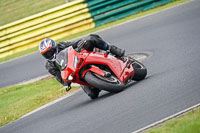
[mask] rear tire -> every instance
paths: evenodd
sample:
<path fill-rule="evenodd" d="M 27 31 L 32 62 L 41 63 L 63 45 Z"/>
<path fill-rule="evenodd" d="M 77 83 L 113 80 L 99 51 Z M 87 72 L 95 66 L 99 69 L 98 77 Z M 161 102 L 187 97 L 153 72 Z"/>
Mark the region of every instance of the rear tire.
<path fill-rule="evenodd" d="M 136 60 L 134 60 L 134 63 L 132 65 L 135 72 L 133 79 L 133 80 L 138 81 L 142 80 L 146 77 L 147 73 L 147 69 L 146 68 L 143 64 Z"/>
<path fill-rule="evenodd" d="M 97 74 L 90 71 L 88 71 L 85 75 L 85 80 L 91 85 L 95 87 L 101 89 L 99 90 L 103 90 L 115 93 L 122 91 L 125 87 L 125 86 L 119 79 L 112 75 L 109 77 L 103 77 Z"/>

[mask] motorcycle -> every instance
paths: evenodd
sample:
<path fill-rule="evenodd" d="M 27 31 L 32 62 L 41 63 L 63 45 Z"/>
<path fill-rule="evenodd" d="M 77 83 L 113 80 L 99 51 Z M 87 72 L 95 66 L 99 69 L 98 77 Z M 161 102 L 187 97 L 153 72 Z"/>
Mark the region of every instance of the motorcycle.
<path fill-rule="evenodd" d="M 103 90 L 116 93 L 121 91 L 125 88 L 127 84 L 131 83 L 133 81 L 139 81 L 145 78 L 147 74 L 147 70 L 145 66 L 143 64 L 129 56 L 125 56 L 121 58 L 122 59 L 117 58 L 108 51 L 104 52 L 101 51 L 96 49 L 95 51 L 88 51 L 84 49 L 79 50 L 81 51 L 74 50 L 71 46 L 67 48 L 58 53 L 55 60 L 56 64 L 60 70 L 61 71 L 61 75 L 64 82 L 77 83 L 81 85 L 83 87 L 88 87 L 92 89 L 98 88 L 99 90 Z M 91 96 L 91 99 L 97 98 L 97 96 Z M 70 85 L 69 88 L 71 87 Z"/>

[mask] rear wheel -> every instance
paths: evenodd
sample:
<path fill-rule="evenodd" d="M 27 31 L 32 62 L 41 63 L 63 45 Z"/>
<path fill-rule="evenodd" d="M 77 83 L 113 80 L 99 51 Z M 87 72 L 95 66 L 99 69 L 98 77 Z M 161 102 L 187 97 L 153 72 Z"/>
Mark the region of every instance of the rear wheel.
<path fill-rule="evenodd" d="M 147 69 L 146 68 L 143 64 L 136 60 L 134 60 L 134 62 L 132 64 L 133 68 L 135 72 L 133 79 L 133 80 L 138 81 L 142 80 L 146 77 L 147 73 Z"/>
<path fill-rule="evenodd" d="M 90 84 L 95 87 L 100 89 L 103 90 L 116 93 L 122 91 L 125 87 L 125 85 L 116 77 L 112 75 L 111 75 L 108 77 L 104 77 L 97 74 L 93 72 L 89 71 L 88 71 L 85 76 L 85 80 Z"/>

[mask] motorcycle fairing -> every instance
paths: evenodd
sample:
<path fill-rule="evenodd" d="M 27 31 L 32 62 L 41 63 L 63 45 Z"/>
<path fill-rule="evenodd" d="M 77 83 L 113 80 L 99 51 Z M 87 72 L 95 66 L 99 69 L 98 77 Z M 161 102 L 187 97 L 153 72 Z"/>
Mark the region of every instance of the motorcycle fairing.
<path fill-rule="evenodd" d="M 95 66 L 92 66 L 92 67 L 84 71 L 82 75 L 82 78 L 84 78 L 84 77 L 86 73 L 86 72 L 91 71 L 96 73 L 104 77 L 105 75 L 105 73 L 99 68 Z"/>
<path fill-rule="evenodd" d="M 89 54 L 85 60 L 84 64 L 100 64 L 107 65 L 113 72 L 118 78 L 120 80 L 123 82 L 134 75 L 134 70 L 131 64 L 129 69 L 128 67 L 127 69 L 126 63 L 127 65 L 127 60 L 125 63 L 119 59 L 116 58 L 110 55 L 105 55 L 107 54 L 103 53 L 92 52 L 90 53 Z"/>
<path fill-rule="evenodd" d="M 72 47 L 69 47 L 67 48 L 68 52 L 67 61 L 70 63 L 67 63 L 67 68 L 65 70 L 61 71 L 61 76 L 62 78 L 66 83 L 67 79 L 71 73 L 76 71 L 76 69 L 74 67 L 74 58 L 76 54 L 74 50 L 72 50 L 73 48 Z M 72 56 L 73 58 L 71 58 Z"/>

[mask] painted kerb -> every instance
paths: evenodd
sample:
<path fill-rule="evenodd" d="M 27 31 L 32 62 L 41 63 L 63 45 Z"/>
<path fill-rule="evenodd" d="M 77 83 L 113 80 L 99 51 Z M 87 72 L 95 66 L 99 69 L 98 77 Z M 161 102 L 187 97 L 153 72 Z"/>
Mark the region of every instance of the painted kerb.
<path fill-rule="evenodd" d="M 70 35 L 90 29 L 125 17 L 162 5 L 174 1 L 172 0 L 125 0 L 127 1 L 121 0 L 111 0 L 107 1 L 107 0 L 79 0 L 69 3 L 63 5 L 46 11 L 23 19 L 0 27 L 0 58 L 10 55 L 17 52 L 25 50 L 29 48 L 32 48 L 38 45 L 42 39 L 48 37 L 52 38 L 56 40 L 61 39 Z"/>
<path fill-rule="evenodd" d="M 78 0 L 49 10 L 24 19 L 5 26 L 0 27 L 0 58 L 23 50 L 37 46 L 42 39 L 48 37 L 55 38 L 53 39 L 57 40 L 75 33 L 83 31 L 94 27 L 94 23 L 89 12 L 88 13 L 87 3 L 86 3 L 82 0 Z"/>

